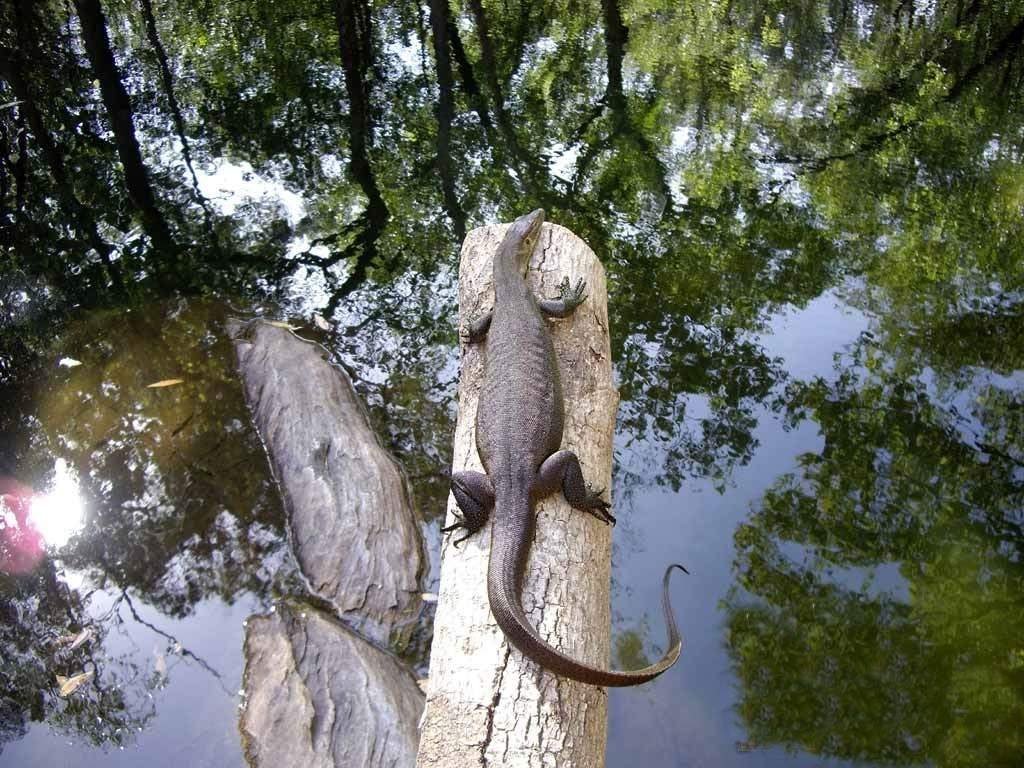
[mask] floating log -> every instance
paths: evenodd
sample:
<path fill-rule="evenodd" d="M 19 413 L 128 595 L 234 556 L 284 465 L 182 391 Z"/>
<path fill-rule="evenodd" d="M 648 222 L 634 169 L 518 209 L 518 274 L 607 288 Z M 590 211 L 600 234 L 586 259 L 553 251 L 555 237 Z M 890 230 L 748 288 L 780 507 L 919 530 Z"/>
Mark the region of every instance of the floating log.
<path fill-rule="evenodd" d="M 357 766 L 361 768 L 391 768 L 414 765 L 418 735 L 416 726 L 422 710 L 423 695 L 407 668 L 390 654 L 376 648 L 332 618 L 308 606 L 282 602 L 271 614 L 251 617 L 246 625 L 245 647 L 244 704 L 239 723 L 245 757 L 252 768 Z"/>
<path fill-rule="evenodd" d="M 299 337 L 287 329 L 259 320 L 244 323 L 235 320 L 228 326 L 234 341 L 245 394 L 284 498 L 293 552 L 313 594 L 330 603 L 341 618 L 368 638 L 385 645 L 396 627 L 410 627 L 420 612 L 420 578 L 427 562 L 418 517 L 413 506 L 407 480 L 398 463 L 382 446 L 346 373 L 328 362 L 325 348 Z"/>

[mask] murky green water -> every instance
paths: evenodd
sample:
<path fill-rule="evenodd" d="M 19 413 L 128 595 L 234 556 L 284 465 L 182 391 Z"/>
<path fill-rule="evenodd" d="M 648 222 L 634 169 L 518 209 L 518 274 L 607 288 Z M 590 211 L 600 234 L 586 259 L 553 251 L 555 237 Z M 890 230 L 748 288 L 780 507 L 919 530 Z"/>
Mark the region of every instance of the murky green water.
<path fill-rule="evenodd" d="M 1023 3 L 531 3 L 180 2 L 103 4 L 118 79 L 130 102 L 137 155 L 107 117 L 114 82 L 98 72 L 79 36 L 83 3 L 12 3 L 0 10 L 0 119 L 0 488 L 6 506 L 0 549 L 0 765 L 242 765 L 236 726 L 245 618 L 303 589 L 288 552 L 280 501 L 243 400 L 223 320 L 261 312 L 303 323 L 351 372 L 385 441 L 409 472 L 437 554 L 458 379 L 454 268 L 464 232 L 538 207 L 591 243 L 609 273 L 612 344 L 621 395 L 615 473 L 614 629 L 619 663 L 654 656 L 661 638 L 657 585 L 664 563 L 682 561 L 693 574 L 673 589 L 686 646 L 678 667 L 642 689 L 611 691 L 608 766 L 857 765 L 1011 766 L 1024 765 L 1024 218 Z M 91 670 L 94 677 L 63 698 L 62 683 Z"/>

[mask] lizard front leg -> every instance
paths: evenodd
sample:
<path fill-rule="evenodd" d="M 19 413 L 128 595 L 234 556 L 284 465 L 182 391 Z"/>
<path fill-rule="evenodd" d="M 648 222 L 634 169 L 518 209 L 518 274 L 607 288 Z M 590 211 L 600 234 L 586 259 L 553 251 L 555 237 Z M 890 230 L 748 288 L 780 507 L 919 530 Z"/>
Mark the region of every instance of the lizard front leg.
<path fill-rule="evenodd" d="M 451 490 L 461 514 L 455 523 L 442 529 L 442 534 L 465 528 L 467 533 L 452 543 L 457 545 L 482 528 L 494 507 L 495 499 L 492 480 L 485 474 L 469 470 L 453 473 L 451 480 Z"/>
<path fill-rule="evenodd" d="M 493 310 L 480 315 L 468 323 L 462 335 L 468 343 L 473 344 L 482 342 L 486 337 L 493 318 Z"/>
<path fill-rule="evenodd" d="M 547 317 L 564 318 L 572 314 L 586 299 L 585 288 L 585 281 L 580 279 L 571 287 L 569 278 L 565 276 L 559 286 L 560 295 L 558 299 L 542 299 L 538 301 L 538 306 Z"/>
<path fill-rule="evenodd" d="M 609 511 L 610 506 L 602 497 L 603 489 L 595 490 L 589 489 L 584 480 L 579 460 L 574 452 L 567 450 L 560 450 L 548 457 L 541 465 L 534 480 L 531 491 L 537 498 L 549 494 L 560 488 L 567 502 L 574 508 L 591 514 L 606 523 L 615 524 L 615 519 Z"/>

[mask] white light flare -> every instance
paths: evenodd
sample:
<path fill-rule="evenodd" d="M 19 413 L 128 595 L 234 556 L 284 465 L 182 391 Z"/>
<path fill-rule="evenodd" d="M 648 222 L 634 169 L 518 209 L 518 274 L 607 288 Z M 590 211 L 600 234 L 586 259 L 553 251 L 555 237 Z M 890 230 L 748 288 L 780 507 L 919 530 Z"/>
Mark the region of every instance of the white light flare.
<path fill-rule="evenodd" d="M 55 477 L 50 490 L 35 496 L 32 501 L 28 517 L 29 522 L 39 533 L 48 546 L 58 548 L 64 546 L 73 534 L 82 527 L 84 520 L 84 506 L 81 498 L 77 479 L 64 459 L 58 458 L 55 462 Z"/>

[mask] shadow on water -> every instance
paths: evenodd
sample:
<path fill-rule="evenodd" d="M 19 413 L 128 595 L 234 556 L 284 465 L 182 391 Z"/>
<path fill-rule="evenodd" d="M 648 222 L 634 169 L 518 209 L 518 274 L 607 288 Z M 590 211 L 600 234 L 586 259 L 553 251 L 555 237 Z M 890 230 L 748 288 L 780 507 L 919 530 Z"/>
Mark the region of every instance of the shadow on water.
<path fill-rule="evenodd" d="M 616 442 L 615 660 L 627 664 L 658 656 L 654 562 L 684 561 L 694 575 L 675 594 L 687 644 L 680 666 L 645 689 L 610 693 L 609 765 L 1017 765 L 1024 750 L 1024 606 L 1020 598 L 1024 464 L 1022 154 L 1024 6 L 973 3 L 833 2 L 798 8 L 770 3 L 466 3 L 258 2 L 153 4 L 13 1 L 0 8 L 0 486 L 4 501 L 0 586 L 0 759 L 17 765 L 176 762 L 202 753 L 220 765 L 242 763 L 235 727 L 243 618 L 302 588 L 287 550 L 281 504 L 247 412 L 222 327 L 229 301 L 244 314 L 272 304 L 283 316 L 304 318 L 351 374 L 384 443 L 408 470 L 423 517 L 434 525 L 445 504 L 458 366 L 455 318 L 458 246 L 464 230 L 539 206 L 593 245 L 609 276 L 612 346 L 621 401 Z"/>

